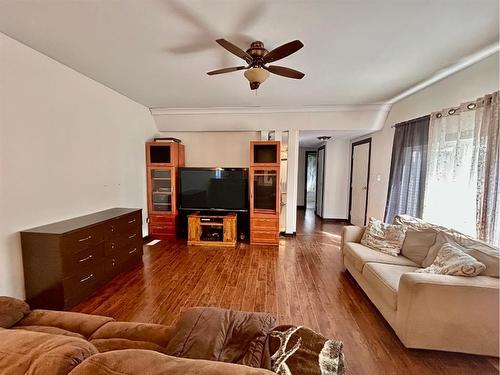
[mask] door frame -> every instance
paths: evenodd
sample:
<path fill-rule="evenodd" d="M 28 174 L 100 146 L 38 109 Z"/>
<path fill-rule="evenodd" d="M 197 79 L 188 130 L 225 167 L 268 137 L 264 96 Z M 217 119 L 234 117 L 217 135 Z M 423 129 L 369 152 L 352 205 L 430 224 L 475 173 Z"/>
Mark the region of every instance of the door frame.
<path fill-rule="evenodd" d="M 311 154 L 315 154 L 317 157 L 317 151 L 305 151 L 305 162 L 304 181 L 304 209 L 307 209 L 307 174 L 309 162 L 308 161 L 308 156 Z M 315 198 L 315 206 L 316 204 L 316 196 Z M 316 178 L 316 182 L 317 184 L 317 180 Z M 317 160 L 316 163 L 317 165 Z"/>
<path fill-rule="evenodd" d="M 321 145 L 323 146 L 318 147 L 316 160 L 317 165 L 316 172 L 317 170 L 316 183 L 316 192 L 315 211 L 315 215 L 319 216 L 321 219 L 323 212 L 319 215 L 317 211 L 318 204 L 317 206 L 318 185 L 318 175 L 319 167 L 318 169 L 319 160 L 319 156 L 320 150 L 324 149 L 324 156 L 322 174 L 323 178 L 322 179 L 321 200 L 321 204 L 322 212 L 323 210 L 324 196 L 325 166 L 326 153 L 326 149 L 325 145 Z"/>
<path fill-rule="evenodd" d="M 354 151 L 354 147 L 367 143 L 369 144 L 368 167 L 367 179 L 366 200 L 365 206 L 364 225 L 366 225 L 367 213 L 368 204 L 369 190 L 369 184 L 371 168 L 371 151 L 372 139 L 371 137 L 352 143 L 351 146 L 351 158 L 350 173 L 349 196 L 349 207 L 348 218 L 349 224 L 351 221 L 352 197 L 352 177 L 353 167 Z"/>

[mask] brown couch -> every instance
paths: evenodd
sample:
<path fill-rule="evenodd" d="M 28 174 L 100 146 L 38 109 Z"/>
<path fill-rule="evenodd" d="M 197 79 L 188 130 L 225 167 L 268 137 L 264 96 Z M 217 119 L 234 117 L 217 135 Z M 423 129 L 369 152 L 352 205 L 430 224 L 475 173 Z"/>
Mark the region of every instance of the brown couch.
<path fill-rule="evenodd" d="M 59 375 L 116 374 L 193 374 L 202 375 L 209 374 L 260 375 L 271 374 L 271 357 L 269 351 L 271 344 L 277 349 L 282 345 L 281 340 L 273 342 L 274 330 L 275 319 L 270 314 L 242 312 L 213 308 L 193 308 L 185 311 L 174 326 L 141 323 L 119 322 L 107 317 L 68 312 L 44 310 L 31 310 L 25 302 L 9 297 L 0 297 L 0 373 L 13 375 L 26 373 Z M 279 354 L 285 354 L 274 358 L 274 364 L 281 361 L 284 365 L 299 368 L 301 372 L 291 371 L 292 374 L 319 374 L 319 365 L 325 356 L 325 348 L 329 349 L 333 357 L 340 360 L 337 374 L 343 374 L 343 358 L 341 352 L 341 343 L 325 339 L 320 335 L 306 329 L 297 328 L 293 331 L 296 336 L 299 331 L 301 337 L 289 335 Z M 287 345 L 303 347 L 303 354 L 284 364 L 292 353 Z M 321 352 L 311 356 L 313 346 L 317 346 Z"/>

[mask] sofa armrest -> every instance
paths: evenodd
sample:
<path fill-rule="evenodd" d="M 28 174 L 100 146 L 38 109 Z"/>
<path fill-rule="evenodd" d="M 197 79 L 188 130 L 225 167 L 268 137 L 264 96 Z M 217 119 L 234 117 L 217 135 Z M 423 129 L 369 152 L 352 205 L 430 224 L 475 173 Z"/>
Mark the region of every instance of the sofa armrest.
<path fill-rule="evenodd" d="M 494 356 L 498 355 L 499 345 L 499 279 L 487 276 L 467 277 L 418 273 L 410 272 L 402 275 L 399 283 L 396 332 L 406 347 L 455 351 Z"/>
<path fill-rule="evenodd" d="M 351 242 L 360 243 L 366 227 L 355 226 L 351 225 L 352 226 L 344 226 L 342 230 L 341 239 L 341 247 L 343 247 L 344 243 Z"/>

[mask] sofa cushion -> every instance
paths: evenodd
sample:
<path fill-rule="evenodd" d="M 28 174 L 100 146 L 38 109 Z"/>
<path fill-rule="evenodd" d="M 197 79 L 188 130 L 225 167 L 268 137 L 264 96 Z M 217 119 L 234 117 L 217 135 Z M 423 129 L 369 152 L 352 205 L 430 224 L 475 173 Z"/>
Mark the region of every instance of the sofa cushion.
<path fill-rule="evenodd" d="M 174 332 L 172 327 L 163 325 L 146 323 L 121 322 L 113 321 L 112 322 L 108 322 L 96 330 L 90 337 L 91 340 L 100 339 L 123 339 L 135 341 L 150 342 L 165 348 Z"/>
<path fill-rule="evenodd" d="M 77 365 L 93 355 L 98 353 L 97 349 L 88 341 L 78 338 L 60 335 L 55 335 L 16 329 L 0 329 L 0 373 L 12 375 L 37 374 L 66 375 Z"/>
<path fill-rule="evenodd" d="M 21 300 L 15 298 L 4 296 L 0 296 L 0 328 L 10 328 L 20 320 L 28 313 L 30 309 L 28 304 Z"/>
<path fill-rule="evenodd" d="M 401 252 L 401 248 L 405 237 L 405 227 L 401 225 L 394 225 L 385 223 L 375 218 L 371 217 L 370 218 L 361 240 L 361 244 L 365 245 L 373 249 L 392 255 L 396 256 Z"/>
<path fill-rule="evenodd" d="M 100 353 L 117 350 L 132 349 L 138 349 L 151 350 L 156 351 L 162 353 L 166 353 L 165 347 L 159 345 L 149 341 L 144 341 L 132 340 L 120 338 L 110 338 L 106 339 L 93 339 L 89 342 L 94 345 Z"/>
<path fill-rule="evenodd" d="M 438 232 L 435 229 L 430 228 L 426 229 L 407 229 L 405 239 L 402 247 L 401 254 L 421 266 L 424 259 L 425 259 L 430 249 L 436 241 L 436 237 Z"/>
<path fill-rule="evenodd" d="M 198 307 L 186 310 L 181 316 L 174 327 L 175 332 L 167 346 L 167 354 L 185 358 L 202 359 L 247 365 L 253 367 L 261 367 L 264 358 L 269 359 L 267 343 L 267 336 L 274 326 L 275 320 L 272 316 L 266 313 L 254 313 L 206 307 Z"/>
<path fill-rule="evenodd" d="M 16 327 L 12 327 L 12 329 L 22 330 L 36 332 L 51 334 L 55 334 L 60 335 L 80 338 L 82 339 L 86 339 L 83 335 L 56 327 L 50 326 L 14 326 Z"/>
<path fill-rule="evenodd" d="M 106 323 L 114 320 L 108 317 L 80 313 L 46 310 L 33 310 L 23 319 L 16 324 L 19 326 L 50 326 L 77 333 L 87 338 L 91 336 L 95 331 Z"/>
<path fill-rule="evenodd" d="M 94 355 L 86 360 L 75 368 L 69 375 L 135 375 L 139 374 L 152 375 L 183 375 L 187 374 L 198 375 L 277 375 L 274 373 L 263 369 L 212 361 L 187 359 L 174 357 L 147 350 L 118 350 Z"/>
<path fill-rule="evenodd" d="M 397 265 L 418 267 L 418 264 L 403 256 L 402 255 L 396 256 L 389 255 L 372 249 L 359 243 L 345 243 L 343 249 L 344 255 L 350 258 L 358 271 L 362 272 L 365 264 L 369 262 L 374 262 L 388 264 L 393 264 Z"/>
<path fill-rule="evenodd" d="M 427 256 L 422 263 L 422 267 L 428 267 L 433 263 L 439 251 L 444 243 L 450 243 L 457 247 L 460 250 L 473 257 L 480 262 L 484 264 L 487 268 L 480 274 L 486 276 L 499 277 L 500 258 L 499 249 L 494 247 L 479 240 L 475 239 L 453 230 L 447 230 L 438 232 L 435 243 L 431 248 Z"/>
<path fill-rule="evenodd" d="M 387 264 L 375 263 L 367 263 L 364 268 L 362 273 L 363 275 L 370 285 L 379 295 L 392 309 L 397 310 L 397 295 L 399 284 L 399 280 L 404 273 L 415 271 L 419 267 Z"/>

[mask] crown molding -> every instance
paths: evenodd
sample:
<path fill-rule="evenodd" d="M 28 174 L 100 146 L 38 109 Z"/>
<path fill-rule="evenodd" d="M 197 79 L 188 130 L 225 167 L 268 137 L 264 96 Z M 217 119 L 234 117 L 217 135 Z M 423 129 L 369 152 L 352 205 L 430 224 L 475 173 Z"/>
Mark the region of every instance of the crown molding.
<path fill-rule="evenodd" d="M 221 107 L 199 108 L 150 108 L 150 111 L 153 116 L 170 115 L 186 115 L 209 114 L 250 114 L 273 113 L 307 113 L 330 112 L 339 112 L 382 111 L 389 111 L 391 105 L 384 103 L 379 104 L 373 104 L 351 105 L 352 104 L 340 105 L 310 106 L 290 106 L 262 107 L 258 106 L 240 107 Z"/>
<path fill-rule="evenodd" d="M 393 104 L 409 96 L 450 76 L 470 66 L 475 64 L 500 51 L 500 45 L 498 41 L 472 54 L 449 66 L 439 71 L 432 76 L 409 88 L 392 98 L 388 100 L 388 103 Z"/>

